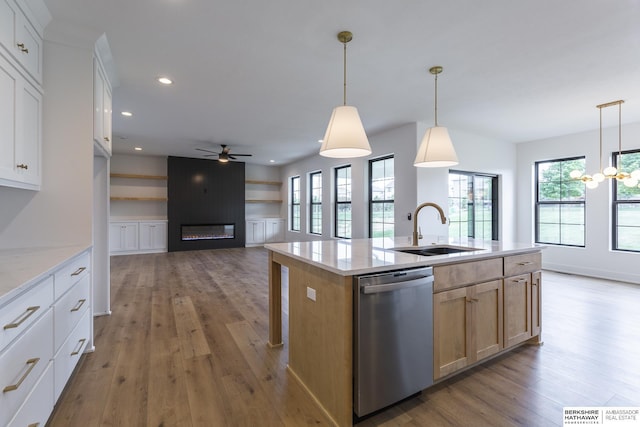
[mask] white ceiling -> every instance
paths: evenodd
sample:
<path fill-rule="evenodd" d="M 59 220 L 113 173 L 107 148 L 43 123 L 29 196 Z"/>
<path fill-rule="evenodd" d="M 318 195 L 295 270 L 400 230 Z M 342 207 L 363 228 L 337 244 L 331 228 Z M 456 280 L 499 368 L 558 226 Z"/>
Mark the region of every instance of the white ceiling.
<path fill-rule="evenodd" d="M 640 3 L 636 0 L 484 0 L 339 0 L 225 0 L 45 0 L 57 25 L 79 27 L 107 35 L 120 85 L 113 90 L 113 118 L 114 152 L 131 154 L 134 145 L 143 147 L 142 154 L 202 157 L 195 148 L 218 149 L 218 144 L 229 144 L 232 153 L 252 153 L 249 163 L 269 164 L 270 158 L 280 165 L 317 152 L 333 107 L 342 103 L 342 45 L 335 37 L 340 30 L 352 30 L 355 39 L 348 45 L 348 104 L 357 106 L 368 135 L 412 121 L 433 123 L 433 77 L 427 71 L 430 66 L 442 65 L 445 71 L 439 78 L 439 124 L 505 141 L 520 142 L 599 128 L 597 104 L 624 98 L 623 122 L 640 122 Z M 167 74 L 176 84 L 163 88 L 154 79 Z M 132 119 L 120 116 L 123 109 L 134 112 Z M 617 125 L 617 114 L 610 124 Z"/>

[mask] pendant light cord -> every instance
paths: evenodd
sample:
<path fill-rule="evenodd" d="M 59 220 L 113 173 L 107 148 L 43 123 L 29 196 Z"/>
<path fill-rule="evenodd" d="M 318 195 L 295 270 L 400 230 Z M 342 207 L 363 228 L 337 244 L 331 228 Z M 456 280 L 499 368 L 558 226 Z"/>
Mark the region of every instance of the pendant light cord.
<path fill-rule="evenodd" d="M 343 51 L 343 105 L 347 105 L 346 101 L 347 99 L 347 46 L 347 42 L 343 43 L 344 48 Z"/>
<path fill-rule="evenodd" d="M 599 172 L 603 173 L 601 172 L 603 171 L 602 164 L 602 107 L 600 107 L 599 109 L 600 115 L 599 113 L 600 117 L 599 132 L 600 130 L 599 137 L 600 142 L 599 147 L 599 153 L 600 165 Z"/>
<path fill-rule="evenodd" d="M 438 74 L 435 74 L 435 93 L 434 100 L 435 104 L 434 108 L 435 114 L 435 125 L 437 128 L 438 124 L 438 118 L 437 111 L 438 113 L 437 104 L 438 93 L 437 90 L 438 87 L 437 82 L 438 78 Z"/>

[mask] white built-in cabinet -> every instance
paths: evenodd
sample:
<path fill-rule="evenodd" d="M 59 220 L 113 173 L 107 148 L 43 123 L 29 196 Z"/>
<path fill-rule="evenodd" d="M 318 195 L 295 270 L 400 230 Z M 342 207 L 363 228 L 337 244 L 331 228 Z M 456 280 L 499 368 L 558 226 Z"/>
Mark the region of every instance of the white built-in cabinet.
<path fill-rule="evenodd" d="M 245 231 L 246 237 L 245 246 L 255 246 L 262 245 L 266 243 L 284 242 L 284 220 L 280 218 L 264 218 L 262 219 L 250 219 L 246 220 L 246 227 Z"/>
<path fill-rule="evenodd" d="M 53 270 L 44 272 L 36 282 L 11 299 L 0 304 L 0 399 L 0 425 L 13 427 L 37 425 L 45 426 L 56 402 L 84 351 L 93 348 L 91 298 L 91 251 L 86 251 L 69 259 Z"/>
<path fill-rule="evenodd" d="M 35 19 L 31 19 L 28 9 L 22 9 L 14 0 L 0 0 L 0 185 L 39 191 L 41 183 L 42 105 L 42 29 L 37 24 Z"/>
<path fill-rule="evenodd" d="M 109 157 L 112 152 L 112 96 L 111 87 L 102 63 L 98 55 L 94 55 L 94 97 L 93 138 L 95 143 L 104 150 Z"/>
<path fill-rule="evenodd" d="M 139 253 L 146 253 L 167 252 L 167 220 L 145 220 L 143 221 L 131 220 L 129 221 L 111 221 L 109 229 L 110 251 L 110 255 L 119 255 Z"/>

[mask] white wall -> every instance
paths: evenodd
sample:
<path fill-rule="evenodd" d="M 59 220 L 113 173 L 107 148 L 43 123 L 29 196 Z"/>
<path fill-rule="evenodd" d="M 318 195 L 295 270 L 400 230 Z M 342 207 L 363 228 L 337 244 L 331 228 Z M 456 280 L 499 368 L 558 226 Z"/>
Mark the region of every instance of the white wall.
<path fill-rule="evenodd" d="M 600 185 L 596 190 L 586 190 L 586 239 L 584 248 L 549 246 L 543 251 L 543 267 L 552 270 L 640 283 L 640 271 L 637 265 L 640 260 L 640 254 L 611 251 L 611 185 Z M 597 130 L 518 144 L 517 149 L 517 182 L 518 202 L 517 209 L 518 221 L 517 236 L 520 241 L 529 242 L 534 241 L 534 227 L 535 191 L 533 175 L 535 161 L 558 159 L 586 155 L 586 173 L 595 173 L 599 168 L 599 135 Z M 640 122 L 622 126 L 623 150 L 640 149 Z M 618 150 L 618 126 L 604 129 L 603 138 L 604 168 L 608 165 L 609 153 Z"/>
<path fill-rule="evenodd" d="M 412 224 L 407 218 L 407 213 L 412 212 L 416 204 L 416 172 L 413 165 L 416 149 L 417 132 L 415 122 L 406 125 L 373 135 L 368 135 L 373 154 L 367 157 L 348 159 L 335 159 L 322 157 L 319 154 L 282 167 L 281 171 L 283 207 L 282 217 L 287 219 L 286 241 L 297 241 L 329 239 L 334 237 L 334 193 L 334 171 L 336 167 L 350 164 L 352 168 L 352 238 L 368 238 L 368 160 L 393 154 L 395 175 L 395 223 L 396 235 L 410 235 Z M 323 232 L 322 236 L 309 234 L 309 216 L 308 173 L 322 170 L 323 186 L 323 199 L 322 204 Z M 289 203 L 289 179 L 293 176 L 301 176 L 301 232 L 290 232 L 288 223 Z"/>
<path fill-rule="evenodd" d="M 460 163 L 450 169 L 469 172 L 493 174 L 499 176 L 499 240 L 508 241 L 515 241 L 516 220 L 515 213 L 516 194 L 515 188 L 516 149 L 514 144 L 502 141 L 498 141 L 466 132 L 461 130 L 448 128 Z M 449 168 L 418 168 L 418 178 L 417 199 L 419 203 L 428 201 L 438 203 L 448 214 L 448 178 Z M 419 215 L 419 224 L 424 235 L 448 236 L 448 225 L 442 225 L 436 210 L 426 207 Z M 419 134 L 423 135 L 428 127 L 420 124 Z"/>
<path fill-rule="evenodd" d="M 37 192 L 0 187 L 0 248 L 35 247 L 78 244 L 90 246 L 92 239 L 93 136 L 92 126 L 93 120 L 93 53 L 92 48 L 78 48 L 45 41 L 44 52 L 44 82 L 42 164 L 42 189 Z"/>

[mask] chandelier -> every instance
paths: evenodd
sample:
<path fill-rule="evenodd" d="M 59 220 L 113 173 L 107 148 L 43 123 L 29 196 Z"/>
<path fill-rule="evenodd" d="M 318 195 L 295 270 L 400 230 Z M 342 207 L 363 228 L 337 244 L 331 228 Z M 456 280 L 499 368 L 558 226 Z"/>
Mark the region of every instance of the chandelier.
<path fill-rule="evenodd" d="M 630 173 L 625 172 L 613 166 L 609 166 L 603 169 L 602 166 L 602 109 L 616 105 L 619 107 L 618 116 L 618 159 L 621 167 L 622 159 L 621 116 L 621 106 L 624 100 L 619 100 L 595 106 L 599 109 L 600 120 L 599 133 L 599 153 L 600 167 L 599 171 L 591 175 L 587 174 L 583 174 L 580 170 L 573 170 L 570 174 L 570 178 L 582 181 L 588 189 L 593 189 L 597 188 L 599 184 L 607 179 L 615 179 L 621 182 L 628 187 L 640 187 L 640 170 L 635 170 Z"/>

